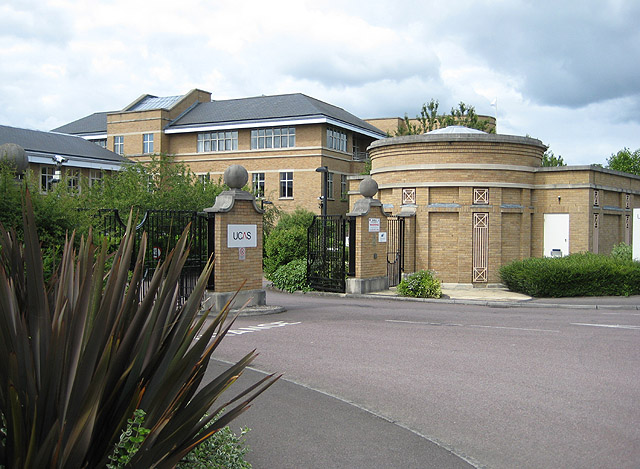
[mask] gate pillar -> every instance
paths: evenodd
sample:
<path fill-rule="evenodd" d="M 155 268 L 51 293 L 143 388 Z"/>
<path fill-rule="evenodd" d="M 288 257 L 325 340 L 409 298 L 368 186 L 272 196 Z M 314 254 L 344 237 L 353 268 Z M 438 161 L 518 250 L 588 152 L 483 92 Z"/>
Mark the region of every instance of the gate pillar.
<path fill-rule="evenodd" d="M 359 192 L 365 197 L 355 202 L 353 211 L 346 216 L 355 218 L 355 276 L 346 279 L 346 293 L 364 293 L 389 289 L 389 283 L 387 273 L 387 246 L 388 224 L 387 215 L 384 211 L 381 202 L 373 197 L 377 192 L 379 186 L 370 176 L 360 182 Z M 349 246 L 350 250 L 354 249 L 353 245 Z"/>
<path fill-rule="evenodd" d="M 247 306 L 262 306 L 266 304 L 266 293 L 262 286 L 263 272 L 262 268 L 263 240 L 263 210 L 257 206 L 254 195 L 241 189 L 247 183 L 248 174 L 245 168 L 240 165 L 232 165 L 224 171 L 224 182 L 231 188 L 217 196 L 214 206 L 203 211 L 215 214 L 213 243 L 215 247 L 214 281 L 214 291 L 207 290 L 206 296 L 213 304 L 214 309 L 218 311 L 231 299 L 245 279 L 245 284 L 231 305 L 231 309 L 238 309 L 248 302 Z"/>

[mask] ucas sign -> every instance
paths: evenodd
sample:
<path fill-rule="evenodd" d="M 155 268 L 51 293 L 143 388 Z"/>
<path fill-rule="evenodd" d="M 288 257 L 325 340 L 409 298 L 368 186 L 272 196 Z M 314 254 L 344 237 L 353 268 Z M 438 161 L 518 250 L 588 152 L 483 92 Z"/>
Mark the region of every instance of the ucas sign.
<path fill-rule="evenodd" d="M 227 247 L 231 248 L 242 247 L 257 247 L 257 225 L 241 225 L 231 224 L 227 226 Z"/>

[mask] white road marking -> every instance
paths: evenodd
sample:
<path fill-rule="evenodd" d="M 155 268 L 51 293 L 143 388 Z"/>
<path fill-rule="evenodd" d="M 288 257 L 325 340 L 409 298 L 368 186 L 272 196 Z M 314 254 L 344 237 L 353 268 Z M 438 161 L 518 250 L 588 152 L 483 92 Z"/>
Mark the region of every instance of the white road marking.
<path fill-rule="evenodd" d="M 286 326 L 293 325 L 301 324 L 301 322 L 290 322 L 279 321 L 263 324 L 259 324 L 255 326 L 250 326 L 242 327 L 235 329 L 228 330 L 228 334 L 237 335 L 241 335 L 246 333 L 257 332 Z"/>
<path fill-rule="evenodd" d="M 486 328 L 495 329 L 518 330 L 525 331 L 546 332 L 550 332 L 559 333 L 559 330 L 552 330 L 540 329 L 524 328 L 510 327 L 500 326 L 478 325 L 470 325 L 450 323 L 439 323 L 425 322 L 415 321 L 393 320 L 386 320 L 386 322 L 400 323 L 411 324 L 417 324 L 439 326 L 452 326 L 467 327 Z"/>
<path fill-rule="evenodd" d="M 500 329 L 515 330 L 526 331 L 545 332 L 549 332 L 558 333 L 561 331 L 557 330 L 536 329 L 532 328 L 524 328 L 510 327 L 498 326 L 476 325 L 468 325 L 467 327 L 485 328 Z"/>
<path fill-rule="evenodd" d="M 600 327 L 609 328 L 625 329 L 636 330 L 640 330 L 640 326 L 634 325 L 620 325 L 618 324 L 614 325 L 602 324 L 580 323 L 571 323 L 571 325 L 582 326 Z"/>

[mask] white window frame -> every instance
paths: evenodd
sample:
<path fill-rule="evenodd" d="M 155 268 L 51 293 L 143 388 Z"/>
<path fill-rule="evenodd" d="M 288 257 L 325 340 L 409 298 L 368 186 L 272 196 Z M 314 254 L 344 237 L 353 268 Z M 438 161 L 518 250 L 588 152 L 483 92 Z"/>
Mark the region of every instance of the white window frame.
<path fill-rule="evenodd" d="M 46 193 L 53 189 L 53 185 L 52 180 L 53 180 L 55 169 L 53 166 L 41 166 L 40 177 L 40 190 L 42 193 Z"/>
<path fill-rule="evenodd" d="M 285 127 L 281 128 L 271 128 L 255 129 L 251 130 L 251 149 L 254 150 L 270 149 L 291 148 L 295 147 L 295 138 L 296 136 L 295 127 Z"/>
<path fill-rule="evenodd" d="M 79 191 L 80 187 L 79 183 L 80 173 L 79 169 L 67 169 L 66 175 L 68 188 L 74 190 Z"/>
<path fill-rule="evenodd" d="M 252 192 L 255 197 L 259 197 L 264 198 L 265 190 L 265 172 L 257 172 L 252 174 Z"/>
<path fill-rule="evenodd" d="M 333 127 L 327 127 L 327 147 L 330 149 L 345 152 L 347 152 L 347 136 L 346 132 Z"/>
<path fill-rule="evenodd" d="M 329 200 L 333 200 L 334 198 L 334 180 L 333 175 L 335 174 L 331 172 L 327 172 L 327 196 Z"/>
<path fill-rule="evenodd" d="M 280 173 L 280 199 L 293 199 L 293 171 L 284 171 Z"/>
<path fill-rule="evenodd" d="M 114 153 L 118 154 L 119 155 L 123 155 L 124 153 L 124 136 L 114 136 Z"/>
<path fill-rule="evenodd" d="M 152 133 L 144 133 L 143 136 L 143 154 L 150 154 L 154 152 L 154 134 Z"/>
<path fill-rule="evenodd" d="M 238 151 L 238 131 L 230 131 L 210 132 L 202 132 L 197 134 L 197 152 L 200 153 L 213 152 L 234 151 Z"/>
<path fill-rule="evenodd" d="M 94 185 L 99 185 L 102 183 L 103 179 L 103 170 L 91 169 L 89 175 L 89 187 L 94 187 Z"/>

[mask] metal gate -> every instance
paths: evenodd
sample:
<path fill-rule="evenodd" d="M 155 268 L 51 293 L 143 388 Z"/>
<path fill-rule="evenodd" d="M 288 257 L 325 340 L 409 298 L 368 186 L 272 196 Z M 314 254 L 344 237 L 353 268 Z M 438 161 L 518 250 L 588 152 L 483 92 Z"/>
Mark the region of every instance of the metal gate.
<path fill-rule="evenodd" d="M 180 304 L 184 303 L 193 290 L 200 275 L 209 257 L 213 252 L 213 218 L 207 214 L 193 211 L 150 210 L 145 212 L 141 220 L 136 226 L 134 254 L 132 258 L 132 267 L 135 262 L 140 245 L 142 233 L 146 231 L 148 238 L 145 256 L 143 282 L 140 294 L 144 295 L 159 262 L 164 261 L 176 244 L 186 226 L 190 223 L 190 250 L 179 280 L 179 300 Z M 110 244 L 117 245 L 125 234 L 126 224 L 120 216 L 118 210 L 106 209 L 100 211 L 98 231 L 104 236 L 108 237 Z M 213 273 L 207 287 L 213 289 Z"/>
<path fill-rule="evenodd" d="M 314 216 L 314 218 L 307 231 L 307 278 L 311 288 L 321 291 L 345 292 L 347 274 L 353 275 L 355 255 L 355 231 L 353 227 L 356 220 L 349 220 L 345 217 L 340 215 Z"/>
<path fill-rule="evenodd" d="M 402 274 L 404 271 L 404 250 L 405 228 L 405 219 L 402 217 L 388 217 L 387 255 L 387 274 L 390 287 L 398 285 L 402 279 Z"/>

